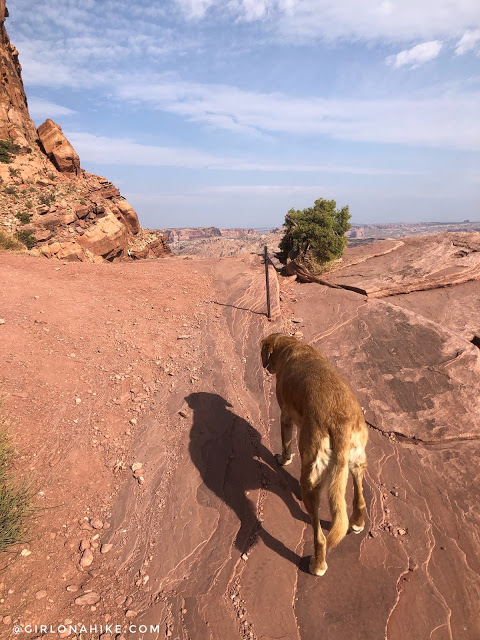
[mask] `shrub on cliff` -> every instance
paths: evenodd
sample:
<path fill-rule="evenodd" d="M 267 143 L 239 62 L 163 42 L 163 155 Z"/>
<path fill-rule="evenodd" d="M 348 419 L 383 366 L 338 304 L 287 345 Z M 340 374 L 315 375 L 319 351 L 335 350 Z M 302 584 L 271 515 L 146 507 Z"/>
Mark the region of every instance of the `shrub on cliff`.
<path fill-rule="evenodd" d="M 26 249 L 32 249 L 35 244 L 35 237 L 32 232 L 28 231 L 19 231 L 15 233 L 15 237 L 24 245 L 28 248 Z"/>
<path fill-rule="evenodd" d="M 12 156 L 13 156 L 20 152 L 21 148 L 20 146 L 16 144 L 9 140 L 4 140 L 0 139 L 0 162 L 5 163 L 10 163 L 12 160 Z"/>
<path fill-rule="evenodd" d="M 0 229 L 0 250 L 9 251 L 24 251 L 26 246 L 17 239 L 17 238 L 3 230 Z"/>
<path fill-rule="evenodd" d="M 29 224 L 31 221 L 31 217 L 29 213 L 21 211 L 23 212 L 19 212 L 14 216 L 23 224 Z"/>
<path fill-rule="evenodd" d="M 288 257 L 309 264 L 316 271 L 325 269 L 331 261 L 341 257 L 347 242 L 345 234 L 351 227 L 349 221 L 350 217 L 348 205 L 337 210 L 335 200 L 328 200 L 321 198 L 315 201 L 314 206 L 303 210 L 290 209 L 285 218 L 286 232 L 280 243 L 280 255 L 285 262 Z"/>

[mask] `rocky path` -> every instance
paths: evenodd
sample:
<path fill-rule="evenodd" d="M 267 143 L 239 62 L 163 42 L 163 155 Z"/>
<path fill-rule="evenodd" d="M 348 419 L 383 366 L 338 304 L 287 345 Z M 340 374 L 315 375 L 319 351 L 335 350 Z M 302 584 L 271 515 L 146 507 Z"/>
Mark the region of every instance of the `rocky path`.
<path fill-rule="evenodd" d="M 60 272 L 42 262 L 34 288 L 42 304 L 35 300 L 25 257 L 14 263 L 18 292 L 11 282 L 5 325 L 17 341 L 4 356 L 11 367 L 11 380 L 1 380 L 11 394 L 10 407 L 25 418 L 26 431 L 37 445 L 24 392 L 38 410 L 46 460 L 33 466 L 49 504 L 72 503 L 54 509 L 49 520 L 39 516 L 31 557 L 14 560 L 3 580 L 4 612 L 22 621 L 81 621 L 85 623 L 135 625 L 123 635 L 131 639 L 286 639 L 424 640 L 477 640 L 480 636 L 478 605 L 480 587 L 478 494 L 480 351 L 457 329 L 462 323 L 461 312 L 442 327 L 422 312 L 418 302 L 371 299 L 353 292 L 283 279 L 280 286 L 281 307 L 271 323 L 264 316 L 264 273 L 258 257 L 252 255 L 218 260 L 173 260 L 129 265 L 62 265 Z M 307 573 L 313 537 L 299 496 L 299 457 L 286 469 L 278 469 L 272 455 L 280 449 L 279 416 L 271 380 L 261 368 L 258 345 L 263 336 L 277 330 L 297 331 L 324 351 L 355 387 L 371 425 L 365 490 L 368 512 L 367 528 L 360 536 L 349 535 L 329 557 L 329 569 L 322 579 Z M 86 538 L 95 558 L 91 567 L 78 569 L 80 538 Z M 50 433 L 46 413 L 59 403 L 65 405 Z M 77 607 L 75 598 L 99 594 L 96 603 Z M 35 362 L 35 384 L 30 386 L 25 370 L 28 362 Z M 325 530 L 330 523 L 325 499 L 319 512 Z M 45 357 L 55 377 L 37 367 Z M 56 295 L 54 306 L 46 300 L 53 281 Z M 39 384 L 50 383 L 47 400 L 39 392 Z M 89 397 L 87 385 L 98 387 L 100 398 Z M 102 530 L 91 529 L 96 514 L 103 520 Z M 71 333 L 59 330 L 66 312 Z M 27 447 L 27 435 L 18 429 L 20 447 Z M 74 398 L 80 397 L 87 411 L 79 413 Z M 111 639 L 100 632 L 80 637 Z M 67 363 L 78 376 L 63 373 Z M 99 544 L 108 546 L 106 555 L 99 554 Z M 48 443 L 55 433 L 55 454 Z M 42 587 L 46 599 L 35 599 Z M 61 305 L 70 297 L 68 313 Z"/>
<path fill-rule="evenodd" d="M 149 576 L 147 585 L 135 591 L 132 606 L 139 613 L 136 623 L 161 626 L 156 637 L 201 638 L 369 639 L 428 638 L 436 640 L 480 637 L 480 628 L 475 606 L 479 596 L 478 521 L 474 498 L 479 492 L 479 479 L 473 463 L 479 452 L 478 431 L 479 352 L 469 342 L 408 311 L 354 293 L 283 281 L 284 319 L 269 324 L 263 316 L 263 278 L 253 257 L 201 265 L 211 275 L 218 312 L 200 328 L 203 336 L 200 379 L 181 384 L 165 400 L 163 412 L 138 436 L 155 479 L 140 504 L 130 493 L 116 503 L 112 531 L 125 531 L 125 552 L 116 568 Z M 349 535 L 331 555 L 327 575 L 320 580 L 308 574 L 308 557 L 312 550 L 311 530 L 299 498 L 299 460 L 287 469 L 277 469 L 272 454 L 279 449 L 278 412 L 270 379 L 261 370 L 257 346 L 263 334 L 299 325 L 306 340 L 321 347 L 354 384 L 366 408 L 371 428 L 366 494 L 369 507 L 368 530 L 360 537 Z M 167 422 L 175 415 L 161 447 L 155 446 L 154 422 Z M 320 513 L 325 528 L 329 527 L 326 503 Z M 129 513 L 133 513 L 141 528 L 133 527 Z"/>

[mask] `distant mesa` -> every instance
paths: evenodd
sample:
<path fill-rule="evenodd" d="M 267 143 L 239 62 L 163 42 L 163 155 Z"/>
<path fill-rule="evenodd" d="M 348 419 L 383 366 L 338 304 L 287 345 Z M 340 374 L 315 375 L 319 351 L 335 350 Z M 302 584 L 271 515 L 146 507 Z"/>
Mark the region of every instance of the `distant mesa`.
<path fill-rule="evenodd" d="M 0 57 L 1 73 L 0 96 L 0 229 L 17 236 L 36 253 L 47 257 L 65 260 L 98 262 L 162 257 L 171 254 L 166 235 L 141 228 L 136 212 L 112 183 L 103 177 L 88 173 L 81 168 L 80 158 L 58 124 L 48 118 L 37 130 L 30 116 L 22 79 L 17 49 L 11 44 L 5 28 L 5 20 L 8 15 L 4 0 L 0 0 Z"/>
<path fill-rule="evenodd" d="M 222 229 L 215 227 L 195 227 L 193 228 L 173 228 L 163 229 L 159 230 L 166 235 L 169 243 L 175 243 L 199 239 L 200 238 L 217 238 L 222 237 L 234 239 L 235 238 L 242 238 L 246 236 L 254 236 L 259 234 L 260 230 L 241 228 Z"/>
<path fill-rule="evenodd" d="M 426 235 L 443 233 L 448 232 L 465 232 L 480 231 L 480 221 L 471 221 L 467 219 L 463 221 L 411 223 L 405 222 L 376 224 L 360 225 L 353 225 L 346 235 L 351 240 L 398 238 L 416 235 Z"/>

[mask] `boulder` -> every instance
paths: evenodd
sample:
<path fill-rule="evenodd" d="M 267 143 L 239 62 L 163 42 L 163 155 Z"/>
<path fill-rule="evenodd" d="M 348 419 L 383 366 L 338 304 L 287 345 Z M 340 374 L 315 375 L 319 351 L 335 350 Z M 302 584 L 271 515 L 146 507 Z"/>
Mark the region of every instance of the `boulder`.
<path fill-rule="evenodd" d="M 60 126 L 48 118 L 38 129 L 38 133 L 41 144 L 46 154 L 61 173 L 72 173 L 79 176 L 81 171 L 79 157 L 72 146 L 64 135 Z"/>
<path fill-rule="evenodd" d="M 56 254 L 56 258 L 68 261 L 82 261 L 82 262 L 86 260 L 85 255 L 82 249 L 77 242 L 74 241 L 70 242 L 60 243 L 60 249 Z"/>
<path fill-rule="evenodd" d="M 39 229 L 34 232 L 35 238 L 37 242 L 40 242 L 45 241 L 51 238 L 52 234 L 51 230 L 39 228 Z"/>
<path fill-rule="evenodd" d="M 95 255 L 99 255 L 108 260 L 111 260 L 122 255 L 126 250 L 128 242 L 128 231 L 125 225 L 121 222 L 109 211 L 106 216 L 102 218 L 95 223 L 84 233 L 77 238 L 77 242 L 85 249 L 87 249 Z"/>
<path fill-rule="evenodd" d="M 162 257 L 170 253 L 170 248 L 168 247 L 167 240 L 166 236 L 162 236 L 147 245 L 148 251 L 148 256 L 157 258 Z"/>
<path fill-rule="evenodd" d="M 104 186 L 91 192 L 89 196 L 90 199 L 95 202 L 99 202 L 103 199 L 110 199 L 116 196 L 121 195 L 119 189 L 112 184 L 107 185 L 109 186 Z"/>
<path fill-rule="evenodd" d="M 76 221 L 77 219 L 75 213 L 68 211 L 61 211 L 59 212 L 58 213 L 58 218 L 63 225 L 68 225 Z"/>
<path fill-rule="evenodd" d="M 148 256 L 149 250 L 148 246 L 146 246 L 142 248 L 133 248 L 129 250 L 129 254 L 131 258 L 136 259 L 146 259 Z"/>
<path fill-rule="evenodd" d="M 133 208 L 125 199 L 119 199 L 114 202 L 116 206 L 120 211 L 123 219 L 130 232 L 136 235 L 140 229 L 140 225 L 137 214 Z"/>
<path fill-rule="evenodd" d="M 90 207 L 88 205 L 78 204 L 75 208 L 75 212 L 76 216 L 80 219 L 86 218 L 90 211 Z"/>

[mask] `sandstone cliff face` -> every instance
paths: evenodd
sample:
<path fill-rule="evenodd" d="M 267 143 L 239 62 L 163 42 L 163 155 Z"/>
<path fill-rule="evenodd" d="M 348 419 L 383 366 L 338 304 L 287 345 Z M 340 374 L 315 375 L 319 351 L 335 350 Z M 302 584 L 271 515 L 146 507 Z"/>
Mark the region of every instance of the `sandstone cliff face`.
<path fill-rule="evenodd" d="M 24 148 L 29 147 L 37 138 L 35 126 L 29 115 L 26 97 L 21 76 L 21 66 L 18 59 L 18 51 L 10 42 L 5 26 L 5 19 L 8 15 L 4 0 L 0 0 L 0 66 L 1 76 L 0 99 L 0 139 L 10 139 Z"/>
<path fill-rule="evenodd" d="M 259 232 L 253 229 L 237 228 L 232 228 L 228 229 L 220 229 L 222 237 L 229 238 L 233 239 L 242 238 L 246 236 L 253 236 L 258 235 Z"/>
<path fill-rule="evenodd" d="M 135 210 L 121 195 L 119 190 L 105 178 L 85 172 L 80 165 L 80 158 L 63 133 L 59 125 L 48 118 L 37 130 L 29 115 L 17 50 L 10 43 L 4 22 L 8 15 L 4 0 L 0 0 L 0 62 L 1 66 L 0 105 L 0 137 L 9 150 L 0 165 L 0 228 L 16 235 L 39 255 L 63 260 L 100 262 L 126 259 L 160 257 L 170 254 L 166 237 L 159 233 L 142 230 Z"/>

